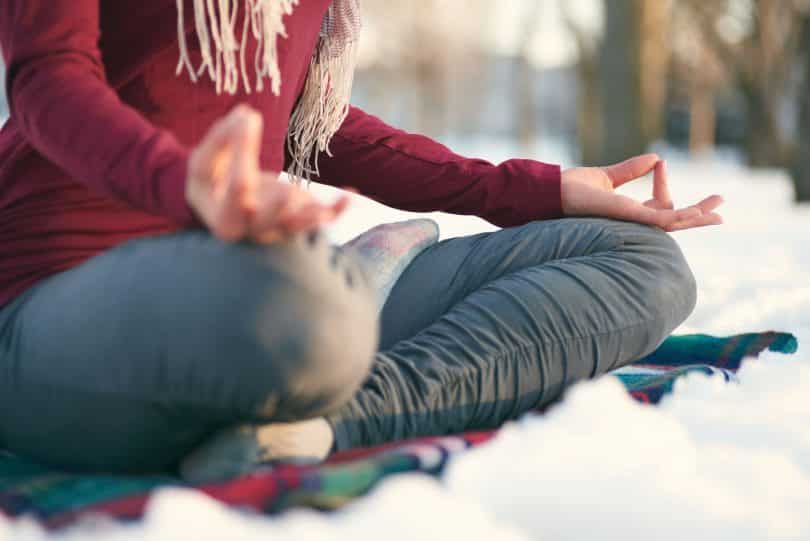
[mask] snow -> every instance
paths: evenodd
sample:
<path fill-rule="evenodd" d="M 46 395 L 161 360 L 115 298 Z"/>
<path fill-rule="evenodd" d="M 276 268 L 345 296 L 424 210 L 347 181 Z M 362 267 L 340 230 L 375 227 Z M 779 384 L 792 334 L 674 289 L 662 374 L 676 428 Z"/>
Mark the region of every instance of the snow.
<path fill-rule="evenodd" d="M 100 518 L 59 534 L 64 540 L 107 539 L 117 540 L 210 539 L 328 539 L 361 541 L 365 539 L 571 540 L 610 539 L 728 539 L 739 540 L 810 539 L 810 356 L 802 349 L 792 358 L 771 353 L 742 367 L 739 385 L 728 385 L 704 375 L 692 375 L 677 384 L 675 392 L 657 409 L 632 402 L 616 381 L 605 379 L 578 385 L 561 405 L 543 417 L 531 415 L 506 427 L 492 443 L 455 457 L 441 481 L 418 475 L 399 476 L 381 484 L 371 495 L 330 516 L 299 509 L 274 518 L 242 514 L 195 493 L 177 489 L 162 491 L 152 500 L 144 523 L 122 527 Z M 798 334 L 801 343 L 810 338 L 810 285 L 806 280 L 810 262 L 810 210 L 791 207 L 789 183 L 781 171 L 752 172 L 727 161 L 693 162 L 678 160 L 669 166 L 675 197 L 685 203 L 714 191 L 727 197 L 724 227 L 676 234 L 693 267 L 699 283 L 699 307 L 678 332 L 734 333 L 755 330 L 787 330 Z M 331 232 L 335 240 L 346 240 L 373 223 L 409 217 L 358 197 L 352 210 Z M 48 537 L 33 522 L 23 520 L 0 524 L 0 539 L 38 540 Z M 491 229 L 479 219 L 437 216 L 445 237 Z M 650 183 L 642 183 L 628 192 L 643 195 Z M 332 198 L 332 190 L 317 188 L 318 193 Z"/>

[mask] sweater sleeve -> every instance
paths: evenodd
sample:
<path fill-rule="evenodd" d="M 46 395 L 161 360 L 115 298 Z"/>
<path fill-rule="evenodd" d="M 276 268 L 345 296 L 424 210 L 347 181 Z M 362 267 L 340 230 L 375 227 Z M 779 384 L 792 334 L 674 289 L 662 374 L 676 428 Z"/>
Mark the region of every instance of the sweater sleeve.
<path fill-rule="evenodd" d="M 361 193 L 389 206 L 410 211 L 442 211 L 455 214 L 476 215 L 500 227 L 518 226 L 536 220 L 561 217 L 561 167 L 531 160 L 515 159 L 496 165 L 483 160 L 466 158 L 452 152 L 444 146 L 426 137 L 412 134 L 390 127 L 377 118 L 352 107 L 348 117 L 330 144 L 331 157 L 325 154 L 319 156 L 320 177 L 314 180 L 333 185 L 354 187 Z"/>
<path fill-rule="evenodd" d="M 121 102 L 107 81 L 99 47 L 99 0 L 4 0 L 0 9 L 0 42 L 7 65 L 6 86 L 11 118 L 18 130 L 31 146 L 77 181 L 90 185 L 149 213 L 164 216 L 182 225 L 194 224 L 194 217 L 186 203 L 184 192 L 188 151 L 168 132 L 154 126 L 137 111 Z"/>

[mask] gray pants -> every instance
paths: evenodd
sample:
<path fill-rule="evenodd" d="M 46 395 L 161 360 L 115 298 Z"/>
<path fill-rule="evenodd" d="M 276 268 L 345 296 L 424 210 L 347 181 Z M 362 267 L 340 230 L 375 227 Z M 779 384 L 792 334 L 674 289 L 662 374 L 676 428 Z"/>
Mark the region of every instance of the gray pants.
<path fill-rule="evenodd" d="M 187 232 L 129 242 L 34 287 L 0 310 L 0 445 L 50 465 L 77 470 L 143 472 L 169 469 L 216 430 L 232 424 L 297 420 L 325 414 L 335 430 L 337 450 L 412 437 L 488 428 L 559 398 L 566 386 L 621 366 L 651 352 L 692 311 L 696 296 L 694 279 L 675 242 L 667 235 L 650 227 L 598 219 L 572 219 L 545 222 L 441 242 L 419 255 L 397 282 L 378 322 L 371 292 L 357 263 L 317 235 L 301 236 L 287 243 L 265 246 L 224 244 L 202 232 Z"/>

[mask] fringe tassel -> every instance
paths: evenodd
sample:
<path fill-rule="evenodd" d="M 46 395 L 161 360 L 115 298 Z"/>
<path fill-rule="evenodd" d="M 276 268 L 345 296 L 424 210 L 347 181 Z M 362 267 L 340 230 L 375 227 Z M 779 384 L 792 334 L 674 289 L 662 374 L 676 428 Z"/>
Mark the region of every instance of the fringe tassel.
<path fill-rule="evenodd" d="M 241 40 L 236 39 L 236 24 L 240 0 L 193 0 L 195 27 L 202 59 L 201 65 L 195 70 L 191 62 L 186 39 L 183 0 L 176 0 L 178 15 L 178 36 L 180 55 L 176 71 L 177 76 L 186 70 L 194 83 L 205 72 L 215 82 L 217 95 L 223 92 L 234 94 L 238 91 L 240 75 L 244 89 L 248 94 L 252 91 L 245 58 L 246 43 L 250 33 L 257 42 L 257 50 L 254 65 L 256 76 L 256 91 L 264 90 L 264 77 L 268 78 L 274 95 L 280 95 L 281 80 L 276 46 L 278 37 L 287 38 L 283 17 L 292 13 L 294 6 L 299 4 L 300 0 L 244 0 L 245 12 Z"/>
<path fill-rule="evenodd" d="M 301 0 L 243 0 L 245 12 L 241 40 L 236 39 L 236 27 L 240 0 L 193 0 L 195 28 L 200 47 L 201 65 L 195 69 L 190 58 L 185 30 L 184 0 L 176 0 L 178 15 L 178 36 L 180 55 L 176 71 L 178 76 L 185 70 L 195 84 L 206 72 L 215 85 L 217 94 L 225 93 L 234 94 L 239 90 L 240 80 L 246 93 L 252 92 L 245 51 L 249 33 L 257 41 L 257 50 L 254 62 L 256 92 L 264 91 L 264 78 L 269 79 L 271 92 L 278 97 L 281 90 L 281 76 L 278 64 L 277 41 L 279 37 L 288 38 L 282 18 L 292 13 Z M 329 142 L 340 127 L 348 114 L 357 54 L 356 36 L 335 37 L 323 32 L 312 60 L 301 98 L 290 119 L 287 146 L 293 160 L 290 174 L 296 184 L 319 174 L 317 155 L 321 152 L 329 154 Z"/>
<path fill-rule="evenodd" d="M 332 45 L 329 40 L 322 40 L 321 45 L 312 60 L 306 82 L 298 105 L 290 118 L 290 126 L 287 138 L 287 147 L 293 161 L 289 174 L 294 183 L 301 183 L 304 179 L 310 181 L 313 175 L 319 176 L 318 155 L 323 151 L 330 157 L 329 144 L 333 136 L 339 129 L 348 115 L 357 55 L 357 42 L 341 44 L 342 49 L 341 54 L 335 54 L 329 49 Z"/>

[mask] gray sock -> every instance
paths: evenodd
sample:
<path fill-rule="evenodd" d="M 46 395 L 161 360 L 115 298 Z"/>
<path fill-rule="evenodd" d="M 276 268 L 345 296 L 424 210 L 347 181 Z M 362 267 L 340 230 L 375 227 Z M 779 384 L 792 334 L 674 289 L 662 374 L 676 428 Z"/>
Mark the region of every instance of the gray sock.
<path fill-rule="evenodd" d="M 431 219 L 414 219 L 402 222 L 378 225 L 345 244 L 344 248 L 353 252 L 359 259 L 378 294 L 379 309 L 381 310 L 391 290 L 399 277 L 406 268 L 422 251 L 438 241 L 439 235 L 439 226 Z"/>

